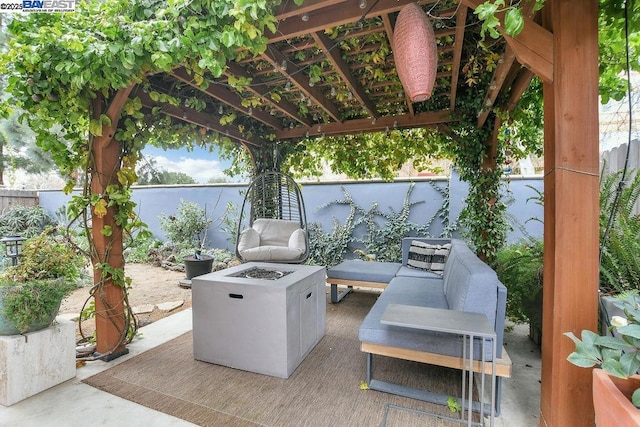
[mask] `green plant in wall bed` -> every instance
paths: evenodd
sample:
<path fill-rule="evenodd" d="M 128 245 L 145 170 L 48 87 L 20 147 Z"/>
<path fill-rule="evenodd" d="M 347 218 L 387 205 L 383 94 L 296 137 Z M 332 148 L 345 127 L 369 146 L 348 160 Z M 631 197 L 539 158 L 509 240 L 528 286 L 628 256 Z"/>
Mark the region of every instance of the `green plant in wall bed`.
<path fill-rule="evenodd" d="M 25 241 L 19 264 L 5 269 L 0 275 L 0 335 L 8 335 L 33 331 L 47 327 L 54 319 L 63 298 L 76 288 L 82 270 L 86 264 L 84 258 L 77 253 L 72 246 L 59 236 L 55 236 L 51 228 L 41 234 Z"/>

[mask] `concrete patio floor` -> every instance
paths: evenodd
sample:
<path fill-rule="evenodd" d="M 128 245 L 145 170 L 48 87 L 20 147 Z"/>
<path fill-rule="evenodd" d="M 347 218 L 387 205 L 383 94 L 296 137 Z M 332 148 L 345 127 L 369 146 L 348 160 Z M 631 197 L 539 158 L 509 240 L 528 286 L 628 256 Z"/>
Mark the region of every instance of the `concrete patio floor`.
<path fill-rule="evenodd" d="M 83 427 L 89 425 L 112 426 L 152 426 L 156 427 L 173 426 L 189 426 L 193 424 L 112 395 L 85 384 L 81 380 L 103 371 L 191 330 L 192 326 L 192 314 L 189 308 L 144 327 L 140 331 L 142 337 L 129 344 L 129 354 L 107 363 L 100 361 L 90 362 L 85 366 L 77 369 L 76 377 L 61 384 L 8 407 L 0 406 L 0 426 L 35 427 L 56 426 Z M 496 418 L 495 425 L 503 427 L 531 427 L 539 425 L 540 374 L 541 370 L 540 349 L 527 337 L 528 325 L 516 325 L 512 331 L 505 334 L 506 348 L 513 362 L 513 377 L 503 380 L 503 397 L 500 417 Z"/>

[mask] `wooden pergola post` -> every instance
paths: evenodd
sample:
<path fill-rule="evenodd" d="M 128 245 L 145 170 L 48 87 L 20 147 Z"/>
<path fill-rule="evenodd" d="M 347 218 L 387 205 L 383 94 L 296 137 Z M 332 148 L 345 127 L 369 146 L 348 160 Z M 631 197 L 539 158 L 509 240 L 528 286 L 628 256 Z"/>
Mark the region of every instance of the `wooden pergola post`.
<path fill-rule="evenodd" d="M 125 346 L 126 322 L 126 316 L 123 298 L 124 294 L 124 289 L 114 283 L 109 275 L 105 280 L 101 289 L 95 294 L 96 330 L 97 339 L 96 346 L 96 352 L 106 355 L 102 359 L 108 361 L 128 352 Z M 93 194 L 105 194 L 108 185 L 117 183 L 116 173 L 120 168 L 120 147 L 114 137 L 122 109 L 134 85 L 119 91 L 112 99 L 105 114 L 111 119 L 111 126 L 103 126 L 103 134 L 94 138 L 91 154 L 94 161 L 94 167 L 92 171 L 91 190 Z M 115 211 L 114 207 L 108 207 L 105 215 L 101 216 L 92 211 L 92 238 L 94 243 L 93 264 L 100 263 L 108 263 L 111 268 L 124 268 L 122 229 L 115 221 Z M 93 118 L 99 119 L 103 111 L 103 107 L 101 103 L 106 101 L 99 95 L 94 103 Z M 101 271 L 94 268 L 94 283 L 98 283 L 101 279 Z M 110 226 L 112 231 L 111 236 L 106 236 L 101 232 L 105 226 Z"/>
<path fill-rule="evenodd" d="M 553 0 L 544 6 L 545 25 L 553 34 L 553 82 L 544 84 L 545 153 L 544 206 L 544 285 L 542 355 L 541 426 L 589 426 L 594 424 L 591 370 L 575 367 L 565 359 L 574 349 L 574 343 L 562 334 L 572 330 L 578 337 L 583 329 L 596 330 L 598 309 L 599 185 L 598 74 L 598 0 Z"/>

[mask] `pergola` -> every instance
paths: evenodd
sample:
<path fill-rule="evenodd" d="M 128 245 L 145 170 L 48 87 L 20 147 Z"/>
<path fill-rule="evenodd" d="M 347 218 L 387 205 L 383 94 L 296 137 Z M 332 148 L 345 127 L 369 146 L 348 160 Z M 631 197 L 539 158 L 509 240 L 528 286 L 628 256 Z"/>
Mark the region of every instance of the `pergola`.
<path fill-rule="evenodd" d="M 120 111 L 129 96 L 138 96 L 146 108 L 159 108 L 175 120 L 188 122 L 228 137 L 252 150 L 265 143 L 261 135 L 274 134 L 280 143 L 308 137 L 351 134 L 430 126 L 448 134 L 450 124 L 456 121 L 456 93 L 467 83 L 461 78 L 463 66 L 469 62 L 464 46 L 478 44 L 479 25 L 473 11 L 482 0 L 418 1 L 433 18 L 438 48 L 438 70 L 432 98 L 425 102 L 411 103 L 397 77 L 393 54 L 393 31 L 398 12 L 411 0 L 307 0 L 299 7 L 289 0 L 277 8 L 277 33 L 268 34 L 269 47 L 262 55 L 229 62 L 222 78 L 201 77 L 184 68 L 148 77 L 153 91 L 183 98 L 198 98 L 205 108 L 176 107 L 158 100 L 134 85 L 120 91 L 105 112 L 96 102 L 94 114 L 106 113 L 112 119 L 111 130 L 95 140 L 96 174 L 107 174 L 118 166 L 118 144 L 110 144 Z M 568 331 L 595 330 L 597 322 L 598 262 L 598 52 L 597 1 L 548 0 L 541 13 L 535 16 L 529 5 L 525 7 L 525 27 L 519 36 L 494 43 L 493 50 L 500 55 L 493 76 L 482 88 L 484 109 L 477 112 L 477 127 L 483 126 L 491 117 L 493 106 L 511 111 L 535 74 L 544 83 L 545 145 L 544 297 L 543 310 L 541 426 L 592 425 L 591 372 L 571 365 L 566 359 L 574 344 L 562 334 Z M 94 218 L 94 238 L 98 250 L 107 246 L 107 239 L 96 230 L 113 223 L 113 217 Z M 237 114 L 236 124 L 263 131 L 248 133 L 220 124 L 221 115 Z M 97 320 L 98 333 L 119 339 L 119 333 L 110 319 Z M 243 92 L 234 91 L 227 83 L 237 79 L 251 79 Z M 371 52 L 372 61 L 366 64 L 356 61 L 354 53 Z M 493 117 L 493 145 L 495 149 L 500 119 Z M 110 262 L 121 264 L 121 252 L 111 251 Z M 102 192 L 97 179 L 93 191 Z"/>

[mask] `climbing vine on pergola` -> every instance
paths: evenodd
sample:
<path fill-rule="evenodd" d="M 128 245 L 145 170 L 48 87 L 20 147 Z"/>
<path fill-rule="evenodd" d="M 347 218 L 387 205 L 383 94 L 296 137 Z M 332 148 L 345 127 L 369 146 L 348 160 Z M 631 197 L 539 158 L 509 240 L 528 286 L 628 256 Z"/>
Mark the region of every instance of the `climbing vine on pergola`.
<path fill-rule="evenodd" d="M 77 2 L 77 13 L 15 15 L 8 25 L 12 38 L 0 62 L 11 98 L 1 106 L 18 105 L 37 135 L 37 144 L 51 154 L 62 173 L 70 178 L 65 191 L 72 191 L 79 171 L 85 186 L 69 205 L 70 215 L 90 227 L 91 257 L 96 268 L 96 300 L 103 322 L 117 328 L 119 336 L 97 350 L 107 354 L 121 347 L 135 319 L 122 320 L 121 289 L 128 286 L 122 270 L 122 241 L 144 226 L 136 218 L 130 187 L 136 181 L 135 168 L 141 148 L 148 143 L 164 147 L 221 145 L 225 154 L 246 159 L 259 170 L 276 165 L 311 165 L 309 152 L 333 159 L 333 167 L 359 177 L 374 175 L 390 178 L 394 168 L 406 160 L 442 155 L 452 157 L 471 188 L 467 206 L 469 232 L 479 253 L 489 259 L 504 238 L 505 224 L 499 189 L 501 169 L 509 139 L 502 125 L 518 118 L 515 106 L 534 76 L 515 61 L 515 54 L 506 52 L 504 40 L 481 40 L 481 23 L 471 10 L 482 2 L 474 0 L 432 2 L 441 67 L 432 99 L 415 105 L 407 101 L 394 69 L 390 32 L 397 12 L 408 0 L 379 0 L 360 10 L 360 2 L 311 1 L 307 2 L 147 0 L 133 3 L 121 1 Z M 522 139 L 521 154 L 540 149 L 539 128 Z M 527 25 L 535 25 L 532 3 L 522 8 Z M 539 99 L 534 98 L 527 106 L 540 119 Z"/>

